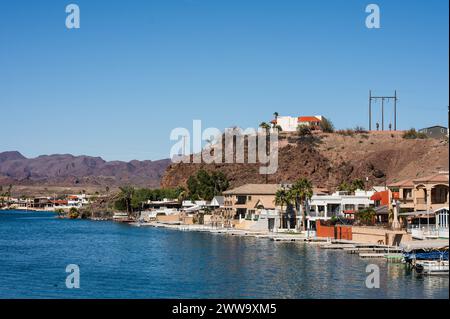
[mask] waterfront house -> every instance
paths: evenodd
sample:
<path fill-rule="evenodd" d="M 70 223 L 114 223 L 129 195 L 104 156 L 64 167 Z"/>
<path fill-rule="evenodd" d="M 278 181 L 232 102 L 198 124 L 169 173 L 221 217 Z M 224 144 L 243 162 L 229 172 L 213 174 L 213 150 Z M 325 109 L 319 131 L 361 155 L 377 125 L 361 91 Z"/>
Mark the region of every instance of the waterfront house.
<path fill-rule="evenodd" d="M 193 201 L 189 200 L 185 200 L 182 202 L 181 209 L 182 211 L 191 213 L 196 212 L 207 209 L 208 205 L 208 202 L 204 200 L 199 200 Z"/>
<path fill-rule="evenodd" d="M 224 198 L 224 211 L 227 216 L 232 216 L 232 225 L 237 228 L 259 230 L 268 230 L 275 231 L 287 224 L 280 219 L 286 220 L 285 216 L 280 216 L 280 207 L 276 207 L 275 202 L 275 193 L 284 186 L 280 184 L 247 184 L 242 186 L 223 192 Z"/>
<path fill-rule="evenodd" d="M 440 172 L 435 174 L 420 178 L 410 179 L 388 185 L 390 192 L 390 208 L 392 208 L 392 200 L 399 200 L 400 207 L 403 212 L 420 211 L 434 211 L 440 208 L 449 206 L 449 172 Z"/>
<path fill-rule="evenodd" d="M 225 210 L 232 210 L 234 214 L 234 219 L 254 219 L 259 213 L 260 209 L 275 209 L 274 201 L 276 192 L 283 187 L 279 184 L 245 184 L 245 185 L 223 192 L 224 198 L 224 206 Z"/>
<path fill-rule="evenodd" d="M 30 208 L 38 210 L 49 210 L 53 209 L 53 204 L 51 201 L 49 197 L 35 197 L 32 202 Z"/>
<path fill-rule="evenodd" d="M 67 205 L 69 208 L 73 207 L 77 208 L 81 208 L 83 205 L 87 205 L 89 202 L 89 201 L 86 194 L 77 194 L 75 195 L 69 195 L 67 198 Z"/>
<path fill-rule="evenodd" d="M 448 172 L 440 172 L 435 174 L 420 178 L 416 178 L 394 183 L 389 185 L 390 193 L 390 208 L 395 203 L 399 203 L 399 216 L 403 218 L 404 224 L 409 232 L 417 239 L 433 238 L 438 237 L 448 238 L 448 218 L 449 196 L 449 176 Z"/>
<path fill-rule="evenodd" d="M 356 190 L 353 194 L 343 191 L 338 191 L 330 195 L 328 194 L 314 194 L 309 203 L 309 210 L 307 218 L 308 224 L 307 223 L 308 228 L 314 228 L 317 220 L 329 220 L 333 218 L 342 218 L 353 219 L 354 215 L 357 211 L 365 208 L 374 206 L 374 202 L 371 198 L 375 192 L 373 191 Z"/>
<path fill-rule="evenodd" d="M 374 208 L 376 216 L 376 223 L 379 224 L 385 224 L 385 225 L 389 223 L 389 191 L 388 189 L 384 189 L 382 190 L 376 191 L 370 198 L 374 203 Z"/>
<path fill-rule="evenodd" d="M 401 208 L 401 211 L 406 212 L 410 212 L 414 211 L 415 205 L 415 201 L 413 196 L 414 190 L 414 184 L 412 179 L 407 179 L 388 185 L 389 189 L 389 201 L 388 206 L 392 209 L 392 200 L 398 200 Z"/>
<path fill-rule="evenodd" d="M 148 200 L 142 203 L 142 210 L 140 214 L 140 219 L 144 221 L 149 221 L 169 219 L 177 219 L 179 214 L 179 210 L 181 206 L 180 202 L 176 199 L 169 199 L 165 198 L 161 200 L 156 201 Z"/>
<path fill-rule="evenodd" d="M 289 205 L 282 207 L 275 204 L 275 196 L 277 191 L 283 188 L 289 189 L 290 185 L 286 184 L 248 184 L 223 192 L 225 197 L 224 206 L 225 215 L 232 216 L 232 224 L 237 228 L 257 230 L 281 231 L 295 229 L 299 225 L 302 218 L 300 214 L 295 214 L 293 207 Z M 319 188 L 313 188 L 313 194 L 318 195 L 326 195 L 327 190 Z"/>

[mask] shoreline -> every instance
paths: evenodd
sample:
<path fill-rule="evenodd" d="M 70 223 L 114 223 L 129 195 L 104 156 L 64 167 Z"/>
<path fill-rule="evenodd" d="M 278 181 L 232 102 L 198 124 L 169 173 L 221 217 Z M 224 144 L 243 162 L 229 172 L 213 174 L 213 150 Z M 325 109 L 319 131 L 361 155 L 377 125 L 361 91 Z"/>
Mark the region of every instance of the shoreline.
<path fill-rule="evenodd" d="M 280 232 L 276 233 L 270 232 L 253 231 L 240 229 L 226 228 L 212 226 L 192 224 L 170 224 L 153 221 L 144 223 L 138 222 L 123 222 L 111 219 L 103 218 L 88 218 L 84 220 L 95 221 L 105 221 L 119 223 L 128 225 L 132 227 L 145 227 L 162 228 L 176 231 L 199 232 L 205 232 L 211 234 L 242 237 L 249 237 L 261 239 L 266 239 L 277 242 L 283 242 L 306 243 L 318 246 L 322 249 L 340 250 L 352 254 L 358 254 L 361 259 L 383 259 L 387 262 L 402 262 L 403 256 L 398 246 L 389 246 L 381 244 L 356 242 L 352 240 L 336 239 L 322 237 L 310 236 L 306 233 Z M 32 210 L 31 213 L 39 212 L 55 213 L 54 211 L 38 210 L 40 211 Z M 27 212 L 27 210 L 18 210 L 3 210 L 6 211 L 14 211 Z M 60 219 L 57 215 L 55 218 Z"/>

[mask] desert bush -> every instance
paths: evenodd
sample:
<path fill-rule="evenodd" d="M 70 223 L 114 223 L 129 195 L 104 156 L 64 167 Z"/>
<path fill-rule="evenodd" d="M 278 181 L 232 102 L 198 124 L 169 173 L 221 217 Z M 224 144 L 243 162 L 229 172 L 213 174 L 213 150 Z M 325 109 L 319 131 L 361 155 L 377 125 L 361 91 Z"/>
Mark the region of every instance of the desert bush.
<path fill-rule="evenodd" d="M 354 132 L 358 134 L 364 133 L 368 133 L 368 132 L 364 127 L 360 126 L 356 126 L 354 129 Z"/>
<path fill-rule="evenodd" d="M 354 136 L 354 132 L 355 134 L 354 130 L 350 129 L 346 129 L 344 130 L 339 130 L 335 133 L 345 136 Z"/>
<path fill-rule="evenodd" d="M 427 135 L 423 133 L 419 132 L 418 132 L 413 128 L 411 128 L 411 129 L 404 132 L 403 134 L 403 138 L 406 139 L 426 139 L 427 137 Z"/>
<path fill-rule="evenodd" d="M 299 125 L 297 128 L 297 131 L 298 135 L 302 137 L 307 136 L 311 136 L 312 134 L 311 129 L 307 126 L 303 125 Z"/>
<path fill-rule="evenodd" d="M 321 122 L 320 123 L 320 129 L 325 133 L 333 133 L 335 130 L 333 123 L 329 119 L 323 118 Z"/>

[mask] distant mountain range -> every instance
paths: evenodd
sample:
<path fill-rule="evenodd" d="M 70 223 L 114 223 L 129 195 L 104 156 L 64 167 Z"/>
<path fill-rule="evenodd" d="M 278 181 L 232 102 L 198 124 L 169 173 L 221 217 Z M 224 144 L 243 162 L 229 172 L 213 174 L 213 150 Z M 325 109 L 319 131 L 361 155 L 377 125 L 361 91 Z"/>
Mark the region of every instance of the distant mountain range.
<path fill-rule="evenodd" d="M 116 186 L 128 184 L 137 186 L 154 187 L 159 186 L 161 178 L 170 162 L 170 160 L 166 159 L 154 161 L 146 160 L 142 161 L 134 160 L 129 162 L 117 161 L 106 161 L 99 157 L 81 156 L 75 156 L 68 154 L 42 155 L 35 158 L 27 158 L 17 151 L 0 152 L 0 184 L 5 185 L 9 184 L 32 185 L 73 186 L 79 185 L 106 186 Z"/>

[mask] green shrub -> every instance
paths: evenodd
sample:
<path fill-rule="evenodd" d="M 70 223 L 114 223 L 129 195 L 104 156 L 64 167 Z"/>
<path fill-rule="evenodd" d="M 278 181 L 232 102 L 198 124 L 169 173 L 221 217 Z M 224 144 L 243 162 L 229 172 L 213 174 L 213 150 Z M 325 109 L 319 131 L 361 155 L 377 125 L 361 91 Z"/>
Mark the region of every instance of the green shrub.
<path fill-rule="evenodd" d="M 70 208 L 68 216 L 71 219 L 77 219 L 79 217 L 79 213 L 77 209 L 78 208 L 73 207 L 71 208 Z"/>
<path fill-rule="evenodd" d="M 411 129 L 404 132 L 403 134 L 403 138 L 406 139 L 426 139 L 428 136 L 424 133 L 418 132 L 413 128 L 411 128 Z"/>
<path fill-rule="evenodd" d="M 333 133 L 335 130 L 333 123 L 332 124 L 331 120 L 324 118 L 322 118 L 322 121 L 320 123 L 320 129 L 325 133 Z"/>
<path fill-rule="evenodd" d="M 311 129 L 307 126 L 303 125 L 299 125 L 297 128 L 297 131 L 298 135 L 302 137 L 307 136 L 311 136 L 312 134 Z"/>
<path fill-rule="evenodd" d="M 355 214 L 355 218 L 357 219 L 360 224 L 369 226 L 374 224 L 376 214 L 373 208 L 367 208 L 360 210 Z"/>

